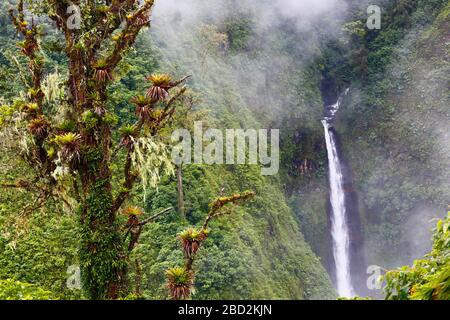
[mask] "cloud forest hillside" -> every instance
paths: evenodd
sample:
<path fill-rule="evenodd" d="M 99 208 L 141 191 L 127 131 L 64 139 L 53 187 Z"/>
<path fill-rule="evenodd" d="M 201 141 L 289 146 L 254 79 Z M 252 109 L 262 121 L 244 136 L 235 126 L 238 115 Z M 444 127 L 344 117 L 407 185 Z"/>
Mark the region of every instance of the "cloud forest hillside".
<path fill-rule="evenodd" d="M 450 2 L 442 0 L 369 1 L 333 0 L 310 1 L 196 0 L 80 2 L 81 24 L 74 30 L 67 27 L 68 11 L 65 1 L 8 1 L 0 3 L 0 189 L 0 299 L 273 299 L 314 300 L 335 299 L 340 296 L 334 227 L 336 212 L 331 175 L 329 146 L 322 121 L 339 98 L 339 110 L 331 117 L 329 134 L 334 137 L 343 175 L 341 183 L 348 222 L 349 264 L 355 296 L 394 299 L 448 299 L 450 283 L 448 272 L 448 208 L 450 196 L 449 76 L 450 62 Z M 174 164 L 170 158 L 173 147 L 172 131 L 182 128 L 194 136 L 196 122 L 208 129 L 278 130 L 280 134 L 280 168 L 276 175 L 261 176 L 262 164 Z M 367 287 L 369 265 L 392 271 L 384 279 L 385 291 Z M 381 7 L 381 28 L 372 30 L 366 26 L 369 4 Z"/>

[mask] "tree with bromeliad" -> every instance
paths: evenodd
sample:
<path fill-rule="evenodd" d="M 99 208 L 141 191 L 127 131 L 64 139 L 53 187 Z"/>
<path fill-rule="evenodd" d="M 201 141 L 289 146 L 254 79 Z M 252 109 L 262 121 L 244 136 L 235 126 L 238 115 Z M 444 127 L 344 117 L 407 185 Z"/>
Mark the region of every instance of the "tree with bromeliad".
<path fill-rule="evenodd" d="M 155 137 L 171 120 L 186 91 L 183 85 L 188 76 L 177 80 L 166 74 L 153 74 L 148 77 L 149 89 L 131 100 L 135 107 L 135 120 L 118 129 L 116 112 L 108 105 L 108 87 L 115 82 L 115 71 L 127 53 L 133 46 L 140 31 L 150 26 L 150 15 L 155 1 L 119 0 L 89 1 L 75 0 L 70 2 L 61 0 L 27 1 L 20 0 L 10 11 L 10 16 L 20 38 L 19 46 L 22 56 L 27 62 L 28 74 L 24 76 L 27 93 L 3 106 L 1 111 L 2 147 L 12 150 L 26 162 L 33 174 L 33 178 L 2 182 L 2 187 L 23 189 L 36 195 L 36 201 L 27 209 L 34 210 L 45 205 L 48 199 L 60 199 L 77 213 L 81 232 L 79 253 L 83 288 L 87 297 L 91 299 L 116 299 L 127 294 L 129 289 L 127 273 L 130 253 L 136 245 L 143 227 L 167 211 L 157 213 L 146 219 L 140 219 L 141 210 L 131 205 L 136 183 L 155 184 L 163 167 L 170 170 L 171 166 L 167 150 Z M 46 77 L 45 54 L 40 45 L 45 34 L 37 22 L 43 19 L 39 16 L 46 16 L 56 27 L 63 39 L 64 54 L 68 68 L 67 81 L 62 83 L 62 93 L 58 99 L 53 97 L 58 88 L 50 88 Z M 75 28 L 68 21 L 73 18 L 71 9 L 75 4 L 81 19 Z M 117 163 L 122 167 L 119 180 L 112 169 Z M 119 216 L 122 212 L 129 217 L 125 225 L 121 225 Z"/>

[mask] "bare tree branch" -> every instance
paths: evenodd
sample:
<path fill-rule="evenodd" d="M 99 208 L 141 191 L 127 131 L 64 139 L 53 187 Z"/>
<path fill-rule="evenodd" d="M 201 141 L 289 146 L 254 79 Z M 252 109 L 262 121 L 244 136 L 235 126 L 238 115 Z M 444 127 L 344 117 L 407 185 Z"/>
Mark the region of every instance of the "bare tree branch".
<path fill-rule="evenodd" d="M 149 223 L 154 221 L 159 217 L 162 215 L 171 211 L 175 208 L 171 207 L 169 208 L 167 208 L 152 216 L 139 223 L 140 226 L 143 226 Z"/>

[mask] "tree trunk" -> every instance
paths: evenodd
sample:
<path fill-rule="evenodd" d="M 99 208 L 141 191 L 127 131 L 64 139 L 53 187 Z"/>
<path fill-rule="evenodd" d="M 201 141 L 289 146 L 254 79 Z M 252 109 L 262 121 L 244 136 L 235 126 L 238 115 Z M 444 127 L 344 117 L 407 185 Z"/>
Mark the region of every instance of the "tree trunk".
<path fill-rule="evenodd" d="M 142 283 L 142 268 L 141 266 L 138 258 L 136 258 L 135 261 L 135 295 L 140 298 L 142 297 L 142 291 L 141 287 Z"/>
<path fill-rule="evenodd" d="M 96 181 L 89 192 L 83 211 L 86 213 L 81 218 L 81 247 L 80 252 L 81 272 L 84 290 L 90 299 L 98 300 L 101 299 L 116 299 L 125 293 L 127 287 L 126 283 L 127 261 L 121 238 L 120 228 L 112 216 L 112 195 L 109 186 L 109 180 L 105 179 Z"/>
<path fill-rule="evenodd" d="M 185 216 L 185 211 L 184 194 L 183 190 L 182 171 L 182 167 L 180 164 L 178 167 L 177 165 L 177 169 L 176 173 L 177 177 L 178 199 L 178 209 L 179 213 L 183 216 Z"/>
<path fill-rule="evenodd" d="M 99 130 L 102 134 L 100 139 L 92 143 L 83 156 L 86 163 L 83 167 L 81 176 L 86 197 L 82 207 L 80 218 L 81 230 L 81 240 L 80 257 L 83 288 L 88 298 L 96 300 L 103 299 L 116 299 L 127 293 L 127 255 L 124 249 L 121 229 L 116 218 L 116 213 L 113 207 L 113 197 L 111 189 L 111 173 L 109 167 L 109 144 L 110 136 L 107 130 Z"/>

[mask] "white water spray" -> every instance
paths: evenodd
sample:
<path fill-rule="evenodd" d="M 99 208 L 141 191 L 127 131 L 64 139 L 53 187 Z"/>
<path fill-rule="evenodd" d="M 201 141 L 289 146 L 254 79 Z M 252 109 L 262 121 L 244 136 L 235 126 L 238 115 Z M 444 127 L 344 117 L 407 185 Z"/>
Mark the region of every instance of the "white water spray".
<path fill-rule="evenodd" d="M 329 165 L 330 195 L 330 200 L 332 208 L 332 222 L 331 230 L 333 241 L 333 249 L 336 271 L 336 282 L 338 294 L 343 297 L 354 297 L 354 290 L 351 281 L 350 269 L 349 238 L 349 230 L 346 217 L 345 197 L 343 185 L 343 179 L 342 166 L 338 155 L 335 135 L 330 129 L 330 122 L 334 117 L 335 113 L 338 111 L 341 99 L 329 109 L 331 116 L 326 118 L 322 122 L 324 126 Z"/>

